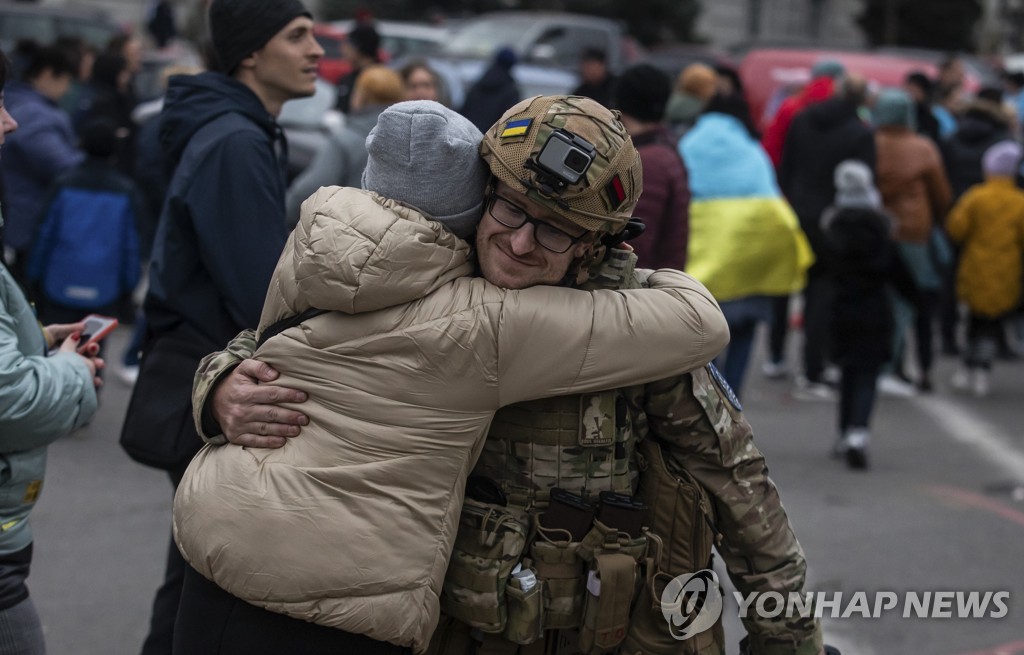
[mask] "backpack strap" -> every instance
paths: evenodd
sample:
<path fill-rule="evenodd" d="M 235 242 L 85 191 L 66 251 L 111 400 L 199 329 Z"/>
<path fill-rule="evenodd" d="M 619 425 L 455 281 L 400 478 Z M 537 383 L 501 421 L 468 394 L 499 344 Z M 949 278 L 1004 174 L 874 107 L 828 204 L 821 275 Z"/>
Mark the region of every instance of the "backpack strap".
<path fill-rule="evenodd" d="M 292 327 L 299 325 L 307 320 L 328 312 L 329 310 L 315 308 L 311 308 L 302 312 L 297 315 L 286 317 L 270 325 L 260 335 L 256 347 L 256 351 L 267 341 L 271 338 Z"/>

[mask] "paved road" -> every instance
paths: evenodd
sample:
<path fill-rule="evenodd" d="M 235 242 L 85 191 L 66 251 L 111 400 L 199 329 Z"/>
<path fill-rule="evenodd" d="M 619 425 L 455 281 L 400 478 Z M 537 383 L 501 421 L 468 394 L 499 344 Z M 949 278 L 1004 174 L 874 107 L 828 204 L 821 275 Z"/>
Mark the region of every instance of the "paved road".
<path fill-rule="evenodd" d="M 984 400 L 954 396 L 946 384 L 953 362 L 939 360 L 935 395 L 907 400 L 883 399 L 877 411 L 871 471 L 853 473 L 827 455 L 834 436 L 834 406 L 793 401 L 788 381 L 766 381 L 754 369 L 743 401 L 810 563 L 809 586 L 813 591 L 851 595 L 858 592 L 1010 591 L 1008 616 L 1000 619 L 902 618 L 899 611 L 884 612 L 881 618 L 826 618 L 827 639 L 842 647 L 844 655 L 1011 655 L 1024 652 L 1024 492 L 1024 435 L 1021 431 L 1024 399 L 1024 363 L 999 364 L 995 371 L 992 397 Z M 160 579 L 169 531 L 170 484 L 162 473 L 134 464 L 118 449 L 117 438 L 129 391 L 113 378 L 104 389 L 101 410 L 91 426 L 52 445 L 45 492 L 32 518 L 36 536 L 36 559 L 29 583 L 44 622 L 51 655 L 115 655 L 136 653 L 146 630 L 151 596 Z M 730 600 L 726 610 L 731 655 L 741 632 L 736 619 L 737 606 Z M 127 336 L 123 329 L 113 336 L 110 352 L 119 353 Z"/>

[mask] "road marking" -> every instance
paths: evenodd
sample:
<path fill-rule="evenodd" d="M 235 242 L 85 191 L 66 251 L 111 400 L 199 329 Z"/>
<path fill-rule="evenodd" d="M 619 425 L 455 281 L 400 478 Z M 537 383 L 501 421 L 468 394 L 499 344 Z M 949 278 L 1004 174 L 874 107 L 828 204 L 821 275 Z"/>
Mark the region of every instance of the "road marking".
<path fill-rule="evenodd" d="M 1017 655 L 1024 652 L 1024 641 L 1017 641 L 1005 644 L 990 649 L 979 651 L 974 651 L 970 653 L 965 653 L 962 655 Z"/>
<path fill-rule="evenodd" d="M 960 504 L 985 510 L 1024 527 L 1024 513 L 1016 510 L 983 495 L 961 488 L 943 485 L 928 485 L 927 488 L 929 492 Z"/>
<path fill-rule="evenodd" d="M 978 413 L 957 402 L 933 396 L 919 396 L 911 401 L 931 415 L 946 433 L 955 440 L 970 447 L 987 460 L 1010 475 L 1017 481 L 1024 483 L 1024 454 L 1016 448 L 1012 437 Z"/>

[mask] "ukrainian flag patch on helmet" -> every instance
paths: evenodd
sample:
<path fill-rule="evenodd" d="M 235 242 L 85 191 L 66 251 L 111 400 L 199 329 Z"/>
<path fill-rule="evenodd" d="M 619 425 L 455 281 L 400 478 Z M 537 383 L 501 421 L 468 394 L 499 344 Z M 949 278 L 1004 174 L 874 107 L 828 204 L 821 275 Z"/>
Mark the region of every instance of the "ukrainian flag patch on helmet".
<path fill-rule="evenodd" d="M 529 129 L 533 119 L 531 118 L 525 118 L 527 119 L 522 119 L 510 121 L 506 124 L 500 135 L 501 138 L 519 136 L 526 134 Z"/>

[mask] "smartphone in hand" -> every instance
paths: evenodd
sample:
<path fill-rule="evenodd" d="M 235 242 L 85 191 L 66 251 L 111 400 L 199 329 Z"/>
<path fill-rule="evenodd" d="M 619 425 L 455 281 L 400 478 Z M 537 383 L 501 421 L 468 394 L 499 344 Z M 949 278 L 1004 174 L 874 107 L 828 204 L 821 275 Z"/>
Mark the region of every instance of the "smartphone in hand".
<path fill-rule="evenodd" d="M 84 318 L 85 327 L 81 334 L 79 350 L 81 352 L 93 343 L 98 343 L 115 329 L 119 322 L 116 318 L 95 314 L 90 314 Z"/>

